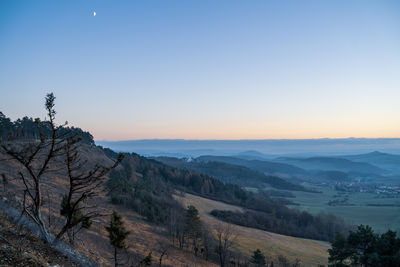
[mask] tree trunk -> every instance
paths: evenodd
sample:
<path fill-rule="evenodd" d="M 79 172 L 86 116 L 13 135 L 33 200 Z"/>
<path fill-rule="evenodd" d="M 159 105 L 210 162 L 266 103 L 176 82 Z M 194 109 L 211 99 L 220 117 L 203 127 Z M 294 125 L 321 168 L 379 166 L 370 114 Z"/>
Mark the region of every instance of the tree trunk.
<path fill-rule="evenodd" d="M 46 243 L 50 243 L 52 242 L 51 237 L 44 222 L 42 218 L 41 211 L 42 210 L 38 209 L 36 211 L 37 215 L 37 219 L 39 228 L 42 235 L 45 240 Z"/>
<path fill-rule="evenodd" d="M 118 266 L 117 257 L 117 249 L 118 248 L 114 247 L 114 258 L 115 262 L 114 267 L 117 267 Z"/>

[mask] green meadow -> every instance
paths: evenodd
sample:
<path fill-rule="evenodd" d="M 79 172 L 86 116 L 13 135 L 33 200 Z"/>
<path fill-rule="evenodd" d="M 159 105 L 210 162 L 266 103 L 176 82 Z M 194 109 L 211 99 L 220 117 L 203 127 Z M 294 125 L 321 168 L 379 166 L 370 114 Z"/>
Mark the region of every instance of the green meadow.
<path fill-rule="evenodd" d="M 318 187 L 312 186 L 323 193 L 291 192 L 297 197 L 289 199 L 300 205 L 293 205 L 289 207 L 307 211 L 313 214 L 324 212 L 331 213 L 342 218 L 348 223 L 357 225 L 362 224 L 367 224 L 373 227 L 376 232 L 382 232 L 391 229 L 400 232 L 400 196 L 398 195 L 391 196 L 387 195 L 380 195 L 372 193 L 344 192 L 337 191 L 328 187 Z M 329 201 L 339 201 L 347 198 L 346 204 L 336 205 L 328 205 Z"/>

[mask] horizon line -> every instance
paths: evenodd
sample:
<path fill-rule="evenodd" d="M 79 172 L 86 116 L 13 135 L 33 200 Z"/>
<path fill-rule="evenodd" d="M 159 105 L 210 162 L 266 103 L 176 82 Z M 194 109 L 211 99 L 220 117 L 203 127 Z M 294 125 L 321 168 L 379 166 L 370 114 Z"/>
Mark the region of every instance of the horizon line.
<path fill-rule="evenodd" d="M 320 137 L 318 138 L 276 138 L 254 139 L 200 139 L 192 138 L 194 139 L 176 138 L 150 138 L 132 139 L 110 140 L 93 140 L 96 142 L 117 142 L 140 141 L 287 141 L 316 140 L 340 140 L 357 139 L 361 139 L 365 140 L 368 139 L 372 140 L 381 139 L 387 140 L 394 139 L 400 139 L 400 137 L 337 137 L 339 138 L 331 137 Z"/>

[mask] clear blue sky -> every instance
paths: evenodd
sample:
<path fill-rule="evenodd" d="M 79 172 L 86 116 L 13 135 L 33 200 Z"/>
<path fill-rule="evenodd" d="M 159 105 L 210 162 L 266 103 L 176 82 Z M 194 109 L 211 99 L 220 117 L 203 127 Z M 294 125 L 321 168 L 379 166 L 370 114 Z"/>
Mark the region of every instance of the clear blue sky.
<path fill-rule="evenodd" d="M 0 110 L 13 119 L 24 116 L 44 117 L 43 100 L 47 91 L 56 93 L 59 122 L 68 120 L 71 124 L 91 131 L 96 139 L 116 140 L 149 138 L 224 139 L 303 138 L 336 137 L 400 137 L 400 1 L 153 1 L 33 1 L 1 0 L 0 8 Z"/>

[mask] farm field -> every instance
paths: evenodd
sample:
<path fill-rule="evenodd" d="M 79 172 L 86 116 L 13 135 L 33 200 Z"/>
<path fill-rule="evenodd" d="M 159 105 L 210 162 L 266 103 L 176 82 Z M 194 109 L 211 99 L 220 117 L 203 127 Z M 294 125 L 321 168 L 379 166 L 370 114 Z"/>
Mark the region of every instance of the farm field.
<path fill-rule="evenodd" d="M 400 196 L 396 196 L 380 195 L 372 193 L 346 192 L 340 192 L 327 187 L 313 187 L 322 192 L 323 193 L 291 192 L 297 197 L 289 199 L 300 205 L 293 205 L 289 207 L 307 211 L 313 214 L 324 212 L 331 213 L 344 219 L 346 222 L 357 225 L 362 224 L 367 224 L 373 227 L 376 232 L 383 232 L 389 229 L 400 231 Z M 338 201 L 347 199 L 346 204 L 334 205 L 328 205 L 329 201 Z"/>
<path fill-rule="evenodd" d="M 330 247 L 329 243 L 321 241 L 291 237 L 251 228 L 233 225 L 235 231 L 238 235 L 235 247 L 238 250 L 250 256 L 253 251 L 258 248 L 268 257 L 266 258 L 276 261 L 277 255 L 282 255 L 293 261 L 297 258 L 301 260 L 302 266 L 311 266 L 326 265 L 328 256 L 327 251 Z M 241 210 L 241 208 L 235 206 L 189 194 L 185 194 L 185 196 L 175 196 L 175 198 L 182 202 L 184 206 L 193 205 L 198 209 L 202 220 L 212 226 L 219 224 L 227 224 L 227 223 L 219 221 L 209 214 L 210 211 L 214 209 L 227 210 Z"/>

